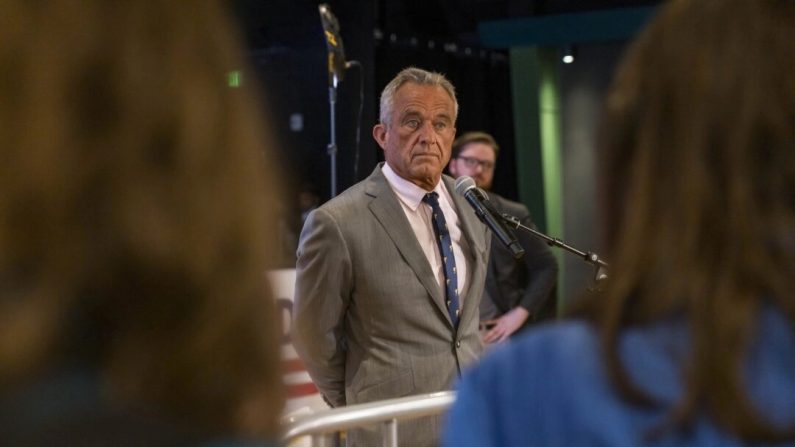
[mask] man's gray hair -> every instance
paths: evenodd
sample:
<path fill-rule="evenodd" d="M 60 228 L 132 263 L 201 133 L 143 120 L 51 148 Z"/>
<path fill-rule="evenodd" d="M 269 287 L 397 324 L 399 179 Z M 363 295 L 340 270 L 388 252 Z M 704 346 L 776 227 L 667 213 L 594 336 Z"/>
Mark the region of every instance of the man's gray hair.
<path fill-rule="evenodd" d="M 394 105 L 394 97 L 397 90 L 404 84 L 409 82 L 421 85 L 436 86 L 443 88 L 453 100 L 454 106 L 454 110 L 453 123 L 457 119 L 458 111 L 458 104 L 454 87 L 450 81 L 442 74 L 428 71 L 414 67 L 408 67 L 399 72 L 386 86 L 381 94 L 380 99 L 379 122 L 387 126 L 392 118 L 392 109 Z"/>

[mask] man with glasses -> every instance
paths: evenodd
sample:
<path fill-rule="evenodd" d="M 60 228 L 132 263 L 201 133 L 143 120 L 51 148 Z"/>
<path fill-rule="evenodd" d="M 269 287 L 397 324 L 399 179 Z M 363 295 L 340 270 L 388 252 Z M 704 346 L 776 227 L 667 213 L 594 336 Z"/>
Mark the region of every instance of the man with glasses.
<path fill-rule="evenodd" d="M 498 241 L 492 241 L 484 295 L 480 305 L 480 317 L 484 343 L 490 344 L 502 341 L 538 318 L 545 304 L 549 303 L 557 279 L 557 264 L 547 245 L 541 239 L 519 230 L 516 235 L 525 252 L 525 256 L 517 262 L 509 250 Z M 496 160 L 499 148 L 494 138 L 485 132 L 467 132 L 454 141 L 448 169 L 454 177 L 471 176 L 479 188 L 486 190 L 491 188 Z M 508 200 L 490 191 L 489 198 L 499 212 L 515 216 L 526 226 L 535 228 L 528 209 L 524 204 Z"/>

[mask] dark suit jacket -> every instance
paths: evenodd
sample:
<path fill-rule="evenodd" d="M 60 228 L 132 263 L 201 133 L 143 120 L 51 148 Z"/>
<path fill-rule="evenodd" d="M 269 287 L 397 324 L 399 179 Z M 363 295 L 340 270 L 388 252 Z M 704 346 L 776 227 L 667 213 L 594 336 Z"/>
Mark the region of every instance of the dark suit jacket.
<path fill-rule="evenodd" d="M 488 230 L 459 195 L 451 194 L 468 247 L 469 289 L 464 297 L 460 322 L 457 331 L 452 325 L 441 290 L 397 197 L 378 166 L 370 176 L 312 212 L 305 223 L 299 243 L 294 308 L 293 343 L 318 389 L 333 406 L 368 402 L 450 389 L 463 367 L 477 360 L 482 349 L 478 331 L 478 308 L 484 285 L 489 244 Z M 399 423 L 400 445 L 420 446 L 437 444 L 442 418 L 425 418 Z M 349 434 L 349 445 L 372 445 L 355 434 Z M 448 192 L 454 192 L 453 178 L 442 176 Z"/>
<path fill-rule="evenodd" d="M 520 305 L 531 312 L 531 316 L 526 324 L 531 322 L 540 314 L 546 303 L 550 303 L 552 294 L 556 284 L 558 267 L 555 259 L 546 243 L 538 237 L 521 230 L 514 230 L 518 241 L 525 250 L 525 256 L 517 262 L 509 251 L 496 237 L 492 242 L 485 290 L 481 310 L 481 320 L 495 318 Z M 528 208 L 523 204 L 509 200 L 489 191 L 488 197 L 498 212 L 509 214 L 519 219 L 523 225 L 535 229 Z"/>

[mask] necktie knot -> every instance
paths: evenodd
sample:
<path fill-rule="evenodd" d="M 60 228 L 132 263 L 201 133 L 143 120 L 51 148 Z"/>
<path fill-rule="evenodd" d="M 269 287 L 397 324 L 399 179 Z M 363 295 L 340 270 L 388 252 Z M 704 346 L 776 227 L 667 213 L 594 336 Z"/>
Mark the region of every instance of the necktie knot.
<path fill-rule="evenodd" d="M 423 202 L 427 203 L 433 207 L 438 205 L 438 193 L 434 192 L 429 192 L 422 198 Z"/>

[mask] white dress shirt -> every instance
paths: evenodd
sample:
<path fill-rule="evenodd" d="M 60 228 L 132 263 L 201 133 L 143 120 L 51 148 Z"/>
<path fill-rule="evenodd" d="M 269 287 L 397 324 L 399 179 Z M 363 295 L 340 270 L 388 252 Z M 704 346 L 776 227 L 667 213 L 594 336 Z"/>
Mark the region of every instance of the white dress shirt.
<path fill-rule="evenodd" d="M 444 269 L 434 233 L 430 205 L 421 201 L 428 192 L 398 175 L 386 162 L 382 167 L 382 171 L 390 186 L 397 196 L 404 212 L 437 280 L 442 296 L 445 297 L 444 276 Z M 433 190 L 439 195 L 438 200 L 446 221 L 452 242 L 458 281 L 459 306 L 463 309 L 463 298 L 466 294 L 469 283 L 467 259 L 465 255 L 469 247 L 463 235 L 460 221 L 453 205 L 452 199 L 441 179 Z"/>

